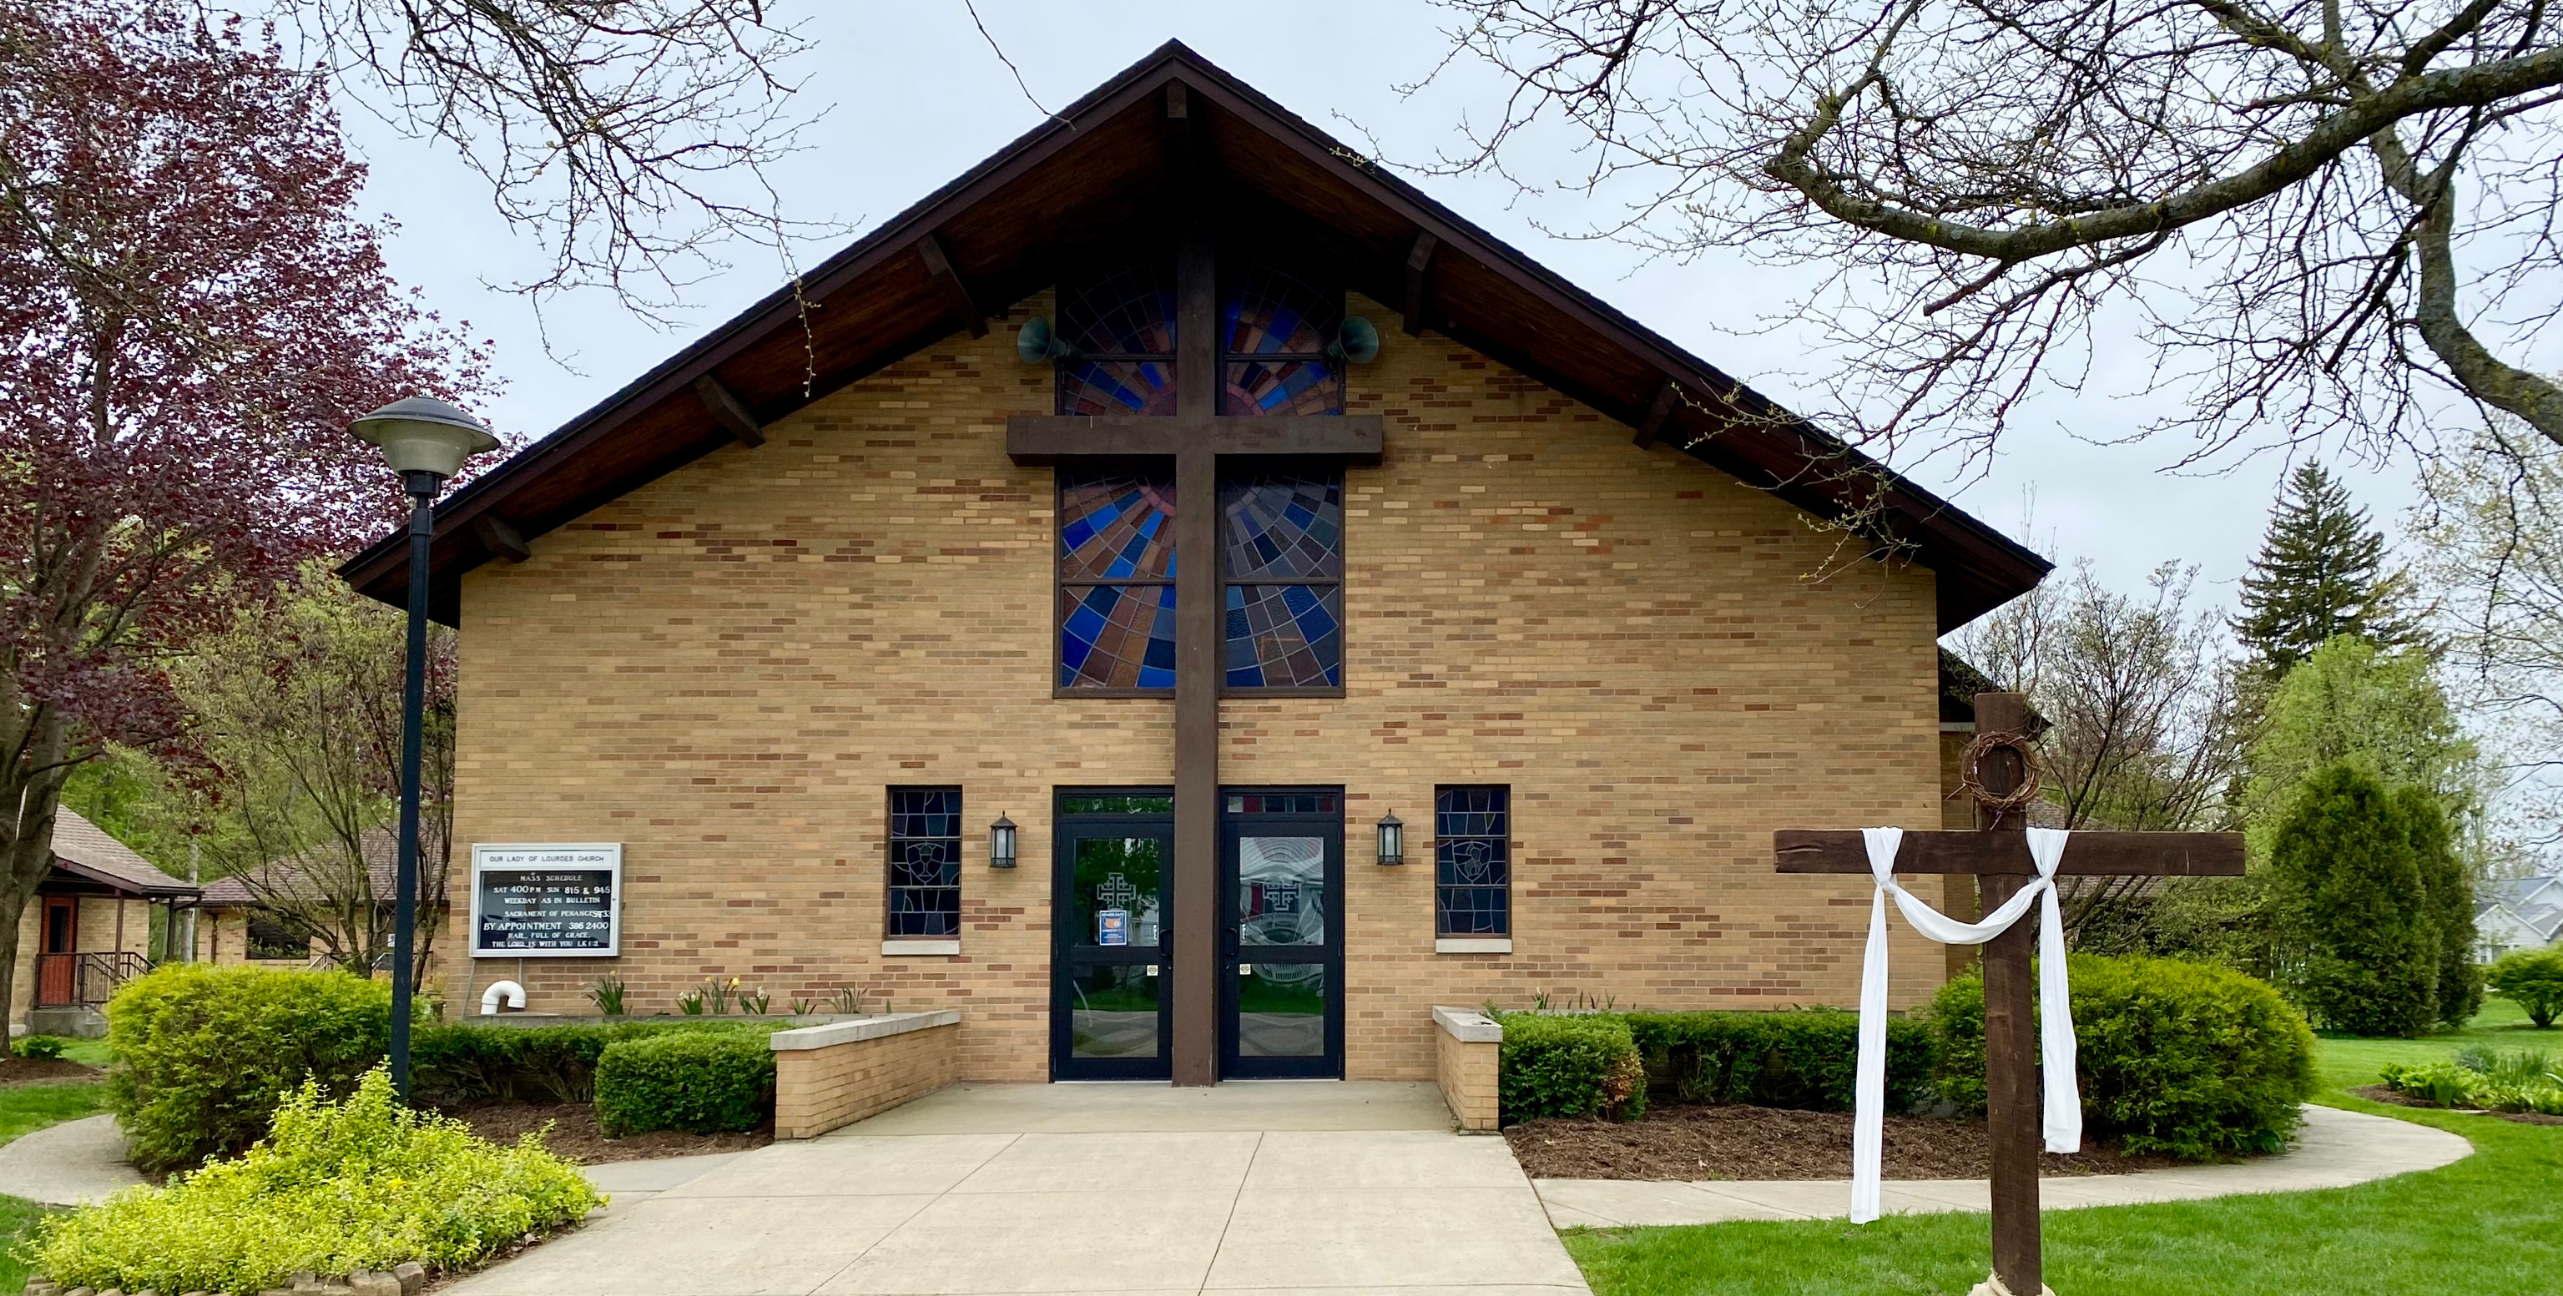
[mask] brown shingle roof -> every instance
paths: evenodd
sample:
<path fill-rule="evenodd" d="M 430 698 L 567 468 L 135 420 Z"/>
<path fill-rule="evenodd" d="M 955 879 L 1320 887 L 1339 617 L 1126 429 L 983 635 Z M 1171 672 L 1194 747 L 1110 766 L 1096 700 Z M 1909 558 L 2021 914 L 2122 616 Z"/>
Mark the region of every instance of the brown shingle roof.
<path fill-rule="evenodd" d="M 52 850 L 57 867 L 130 893 L 156 897 L 185 897 L 194 895 L 197 888 L 165 872 L 67 806 L 57 810 L 53 831 Z"/>
<path fill-rule="evenodd" d="M 384 899 L 393 895 L 396 884 L 398 835 L 390 828 L 378 828 L 365 833 L 360 841 L 373 894 Z M 201 903 L 208 908 L 256 906 L 258 898 L 242 875 L 233 875 L 205 883 Z M 272 862 L 252 871 L 262 882 L 273 878 L 280 885 L 308 867 L 315 851 Z M 335 846 L 318 848 L 335 854 Z"/>

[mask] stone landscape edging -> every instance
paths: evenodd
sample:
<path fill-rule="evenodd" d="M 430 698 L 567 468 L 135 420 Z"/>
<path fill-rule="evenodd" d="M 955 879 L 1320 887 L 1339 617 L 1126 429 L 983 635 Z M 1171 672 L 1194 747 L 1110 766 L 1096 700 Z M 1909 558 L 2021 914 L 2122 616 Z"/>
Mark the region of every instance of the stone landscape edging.
<path fill-rule="evenodd" d="M 2320 1106 L 2307 1106 L 2305 1129 L 2295 1150 L 2247 1162 L 2197 1165 L 2116 1175 L 2057 1176 L 2040 1179 L 2042 1205 L 2048 1209 L 2202 1200 L 2233 1195 L 2337 1188 L 2442 1167 L 2473 1153 L 2464 1136 L 2413 1122 Z M 1534 1179 L 1532 1183 L 1556 1228 L 1704 1224 L 1743 1220 L 1847 1218 L 1850 1193 L 1848 1180 L 1677 1181 Z M 1883 1186 L 1883 1208 L 1890 1214 L 1989 1210 L 1989 1181 L 1967 1180 L 1887 1180 Z"/>

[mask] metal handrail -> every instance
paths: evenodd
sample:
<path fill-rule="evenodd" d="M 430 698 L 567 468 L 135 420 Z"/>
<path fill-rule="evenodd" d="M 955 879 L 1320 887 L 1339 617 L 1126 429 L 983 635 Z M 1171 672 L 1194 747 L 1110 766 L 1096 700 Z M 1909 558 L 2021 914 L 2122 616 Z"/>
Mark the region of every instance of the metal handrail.
<path fill-rule="evenodd" d="M 39 954 L 35 998 L 38 1007 L 92 1006 L 105 1004 L 123 983 L 148 972 L 150 964 L 145 955 L 131 950 Z M 59 982 L 67 986 L 68 998 L 53 994 L 50 988 Z"/>

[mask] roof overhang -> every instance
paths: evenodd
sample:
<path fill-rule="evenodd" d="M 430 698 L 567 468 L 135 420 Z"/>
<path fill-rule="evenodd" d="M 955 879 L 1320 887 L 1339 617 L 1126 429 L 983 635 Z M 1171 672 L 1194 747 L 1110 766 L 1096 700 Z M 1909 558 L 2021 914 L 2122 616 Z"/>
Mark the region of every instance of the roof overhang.
<path fill-rule="evenodd" d="M 436 510 L 431 563 L 431 616 L 458 625 L 460 575 L 496 557 L 522 558 L 524 539 L 542 534 L 979 321 L 979 315 L 1051 285 L 1068 258 L 1162 218 L 1176 166 L 1165 106 L 1171 85 L 1184 87 L 1192 150 L 1243 210 L 1278 212 L 1362 294 L 1403 308 L 1409 328 L 1432 328 L 1641 431 L 1641 441 L 1674 447 L 1821 518 L 1857 517 L 1876 543 L 1907 555 L 1937 575 L 1939 630 L 1946 632 L 2035 586 L 2051 566 L 2036 554 L 1858 452 L 1549 271 L 1183 47 L 1171 42 L 968 172 L 443 501 Z M 396 605 L 406 599 L 406 531 L 381 538 L 339 569 L 358 591 Z"/>

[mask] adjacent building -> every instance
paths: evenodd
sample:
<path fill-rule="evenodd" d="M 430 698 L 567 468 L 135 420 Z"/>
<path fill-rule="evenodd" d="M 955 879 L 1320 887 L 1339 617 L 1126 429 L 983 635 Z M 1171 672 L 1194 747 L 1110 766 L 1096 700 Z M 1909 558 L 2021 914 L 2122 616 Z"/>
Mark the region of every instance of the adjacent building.
<path fill-rule="evenodd" d="M 197 898 L 197 888 L 168 874 L 70 808 L 61 807 L 53 824 L 51 868 L 22 913 L 9 1019 L 13 1033 L 98 1034 L 103 1030 L 102 1006 L 123 983 L 151 967 L 155 918 L 165 932 L 176 910 Z"/>

